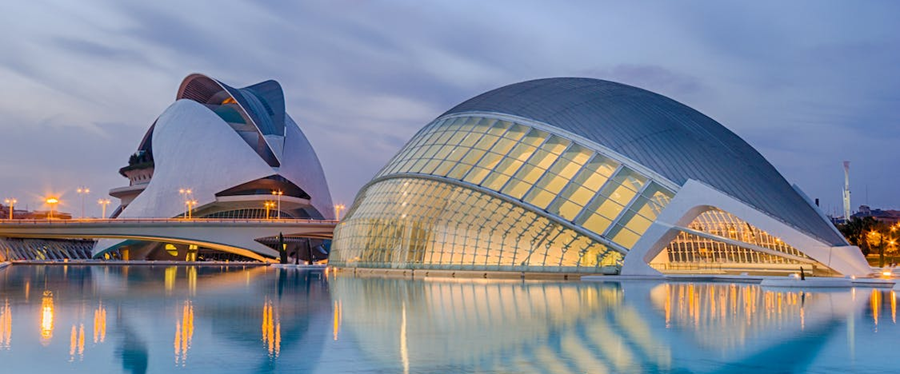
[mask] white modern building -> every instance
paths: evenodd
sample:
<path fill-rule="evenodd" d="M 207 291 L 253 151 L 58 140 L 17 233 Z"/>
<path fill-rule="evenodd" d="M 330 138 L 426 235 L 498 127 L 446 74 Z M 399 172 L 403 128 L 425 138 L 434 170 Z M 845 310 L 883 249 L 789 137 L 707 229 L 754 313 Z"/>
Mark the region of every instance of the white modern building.
<path fill-rule="evenodd" d="M 271 80 L 238 89 L 201 74 L 193 74 L 183 79 L 175 100 L 150 127 L 128 165 L 119 172 L 130 180 L 128 186 L 112 189 L 109 194 L 121 200 L 112 218 L 169 218 L 173 217 L 254 219 L 283 218 L 334 219 L 332 201 L 322 168 L 314 150 L 295 121 L 286 113 L 284 94 L 280 85 Z M 129 248 L 132 257 L 147 257 L 165 259 L 167 255 L 183 258 L 186 249 L 171 245 L 128 241 L 100 240 L 94 251 L 95 257 L 123 248 Z"/>
<path fill-rule="evenodd" d="M 556 78 L 522 82 L 487 92 L 454 107 L 421 129 L 360 193 L 336 232 L 330 263 L 343 267 L 649 275 L 680 272 L 747 272 L 775 274 L 803 269 L 824 275 L 868 275 L 871 271 L 859 249 L 851 245 L 797 187 L 790 184 L 757 151 L 725 127 L 701 113 L 664 96 L 619 83 L 583 78 Z"/>

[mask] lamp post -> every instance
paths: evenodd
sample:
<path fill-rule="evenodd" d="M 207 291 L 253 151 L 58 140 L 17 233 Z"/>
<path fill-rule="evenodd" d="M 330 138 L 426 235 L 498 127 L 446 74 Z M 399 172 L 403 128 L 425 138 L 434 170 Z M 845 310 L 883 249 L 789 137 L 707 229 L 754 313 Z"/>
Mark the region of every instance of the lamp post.
<path fill-rule="evenodd" d="M 45 203 L 49 205 L 50 207 L 49 215 L 48 216 L 48 220 L 52 220 L 53 218 L 53 214 L 54 206 L 60 202 L 58 198 L 56 197 L 51 197 L 53 196 L 46 198 Z"/>
<path fill-rule="evenodd" d="M 80 195 L 81 195 L 81 219 L 85 218 L 85 199 L 86 195 L 90 192 L 90 189 L 86 187 L 83 186 L 76 188 L 76 192 Z"/>
<path fill-rule="evenodd" d="M 192 190 L 188 188 L 181 188 L 180 190 L 179 188 L 179 193 L 182 197 L 184 203 L 186 207 L 190 204 L 187 203 L 192 199 Z M 189 215 L 187 208 L 183 213 L 183 217 L 188 219 L 188 213 Z"/>
<path fill-rule="evenodd" d="M 8 198 L 3 201 L 9 206 L 9 219 L 12 220 L 13 218 L 14 207 L 17 202 L 18 201 L 14 198 Z"/>
<path fill-rule="evenodd" d="M 270 219 L 270 211 L 274 206 L 275 208 L 275 202 L 269 201 L 265 201 L 264 204 L 266 211 L 266 217 L 265 215 L 266 220 Z"/>
<path fill-rule="evenodd" d="M 107 206 L 112 202 L 108 199 L 99 199 L 97 204 L 101 205 L 102 209 L 102 213 L 101 218 L 105 219 L 106 218 L 106 210 Z"/>
<path fill-rule="evenodd" d="M 194 207 L 199 203 L 195 200 L 187 200 L 185 203 L 187 210 L 187 219 L 192 219 L 192 213 L 193 207 Z"/>
<path fill-rule="evenodd" d="M 338 204 L 334 206 L 335 212 L 335 219 L 338 221 L 340 221 L 341 217 L 340 216 L 340 212 L 346 207 L 342 204 Z"/>
<path fill-rule="evenodd" d="M 275 195 L 277 198 L 277 219 L 281 220 L 281 211 L 280 207 L 281 197 L 283 195 L 283 191 L 281 190 L 273 190 L 271 195 Z"/>

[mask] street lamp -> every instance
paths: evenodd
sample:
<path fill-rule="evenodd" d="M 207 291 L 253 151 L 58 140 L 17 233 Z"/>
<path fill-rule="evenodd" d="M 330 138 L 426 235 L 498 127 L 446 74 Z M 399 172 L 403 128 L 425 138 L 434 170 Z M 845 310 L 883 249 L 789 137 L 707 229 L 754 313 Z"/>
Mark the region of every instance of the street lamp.
<path fill-rule="evenodd" d="M 275 202 L 269 201 L 265 201 L 264 204 L 266 211 L 266 215 L 265 217 L 267 220 L 270 219 L 270 209 L 274 208 L 275 206 Z"/>
<path fill-rule="evenodd" d="M 18 201 L 14 198 L 8 198 L 3 201 L 9 206 L 9 219 L 12 220 L 13 218 L 14 206 L 17 202 Z"/>
<path fill-rule="evenodd" d="M 277 219 L 281 219 L 281 211 L 280 207 L 281 197 L 283 195 L 283 191 L 281 190 L 273 190 L 271 194 L 277 196 Z"/>
<path fill-rule="evenodd" d="M 85 218 L 85 199 L 86 195 L 90 192 L 90 189 L 86 187 L 82 186 L 76 189 L 76 191 L 80 196 L 81 194 L 81 219 Z"/>
<path fill-rule="evenodd" d="M 192 209 L 199 203 L 195 200 L 186 200 L 185 203 L 187 210 L 187 219 L 192 219 Z"/>
<path fill-rule="evenodd" d="M 101 218 L 107 218 L 106 215 L 106 210 L 107 206 L 112 202 L 108 199 L 98 199 L 97 203 L 102 206 L 102 214 Z"/>
<path fill-rule="evenodd" d="M 340 216 L 340 212 L 346 207 L 342 204 L 338 204 L 334 206 L 335 212 L 335 219 L 339 221 L 340 221 L 341 217 Z"/>
<path fill-rule="evenodd" d="M 45 203 L 49 205 L 50 206 L 50 210 L 48 218 L 50 220 L 54 219 L 53 218 L 53 212 L 54 206 L 60 202 L 58 198 L 56 197 L 51 197 L 53 196 L 46 198 Z"/>
<path fill-rule="evenodd" d="M 182 198 L 186 207 L 190 204 L 187 203 L 192 199 L 192 189 L 187 188 L 180 188 L 179 190 L 179 194 L 182 195 Z M 189 214 L 187 210 L 186 209 L 183 213 L 183 217 L 187 218 L 188 214 Z"/>

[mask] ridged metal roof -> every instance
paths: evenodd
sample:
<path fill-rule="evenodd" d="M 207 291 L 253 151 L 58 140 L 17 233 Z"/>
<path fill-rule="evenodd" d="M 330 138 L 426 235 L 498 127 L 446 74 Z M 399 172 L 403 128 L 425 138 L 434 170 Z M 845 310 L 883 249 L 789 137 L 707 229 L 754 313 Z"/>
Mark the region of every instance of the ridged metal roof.
<path fill-rule="evenodd" d="M 771 164 L 746 142 L 714 120 L 691 108 L 661 95 L 645 90 L 613 82 L 584 78 L 549 78 L 516 83 L 487 92 L 460 104 L 445 113 L 450 114 L 476 111 L 501 113 L 533 119 L 589 139 L 648 167 L 681 186 L 689 179 L 701 181 L 831 245 L 848 245 L 845 239 L 802 198 Z"/>

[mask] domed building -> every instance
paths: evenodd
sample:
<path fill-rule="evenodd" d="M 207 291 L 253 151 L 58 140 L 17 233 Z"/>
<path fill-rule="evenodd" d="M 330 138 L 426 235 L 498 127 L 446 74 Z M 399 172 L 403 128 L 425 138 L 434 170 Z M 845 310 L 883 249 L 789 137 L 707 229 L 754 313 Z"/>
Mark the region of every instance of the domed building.
<path fill-rule="evenodd" d="M 602 80 L 579 78 L 554 78 L 522 82 L 490 91 L 457 105 L 421 129 L 360 192 L 336 232 L 330 263 L 341 267 L 643 275 L 680 272 L 749 272 L 760 273 L 797 272 L 800 267 L 818 274 L 867 275 L 871 271 L 858 248 L 852 246 L 798 188 L 789 184 L 756 150 L 716 121 L 672 99 L 638 88 Z"/>
<path fill-rule="evenodd" d="M 322 168 L 313 148 L 294 120 L 286 113 L 284 94 L 280 85 L 271 80 L 238 89 L 201 74 L 194 74 L 185 78 L 179 87 L 175 102 L 166 109 L 150 127 L 136 151 L 119 173 L 129 179 L 129 186 L 111 189 L 110 194 L 121 201 L 111 218 L 157 218 L 174 217 L 250 219 L 285 218 L 334 219 L 332 201 Z M 191 251 L 204 250 L 180 245 L 134 241 L 100 240 L 94 251 L 95 257 L 127 247 L 132 258 L 170 259 L 191 257 Z M 266 257 L 273 257 L 277 252 L 262 246 L 254 252 Z M 321 259 L 328 256 L 319 247 Z M 276 244 L 262 240 L 270 247 Z"/>

